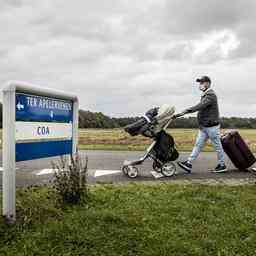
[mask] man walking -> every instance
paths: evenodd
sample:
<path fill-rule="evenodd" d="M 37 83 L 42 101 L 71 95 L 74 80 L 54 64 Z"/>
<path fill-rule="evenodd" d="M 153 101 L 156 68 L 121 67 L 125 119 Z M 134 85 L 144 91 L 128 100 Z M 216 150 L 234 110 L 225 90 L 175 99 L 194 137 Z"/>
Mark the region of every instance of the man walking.
<path fill-rule="evenodd" d="M 186 110 L 180 114 L 174 115 L 177 117 L 189 113 L 198 112 L 197 119 L 198 117 L 199 129 L 197 139 L 191 154 L 187 160 L 182 162 L 178 162 L 178 165 L 187 172 L 191 174 L 192 168 L 192 162 L 197 158 L 199 154 L 202 150 L 207 140 L 210 139 L 211 143 L 213 144 L 214 148 L 217 153 L 218 160 L 218 164 L 213 172 L 219 173 L 227 171 L 227 168 L 225 164 L 223 147 L 221 143 L 219 111 L 217 97 L 215 93 L 211 88 L 211 81 L 208 76 L 204 76 L 196 80 L 199 84 L 199 88 L 202 92 L 201 100 L 200 103 Z"/>

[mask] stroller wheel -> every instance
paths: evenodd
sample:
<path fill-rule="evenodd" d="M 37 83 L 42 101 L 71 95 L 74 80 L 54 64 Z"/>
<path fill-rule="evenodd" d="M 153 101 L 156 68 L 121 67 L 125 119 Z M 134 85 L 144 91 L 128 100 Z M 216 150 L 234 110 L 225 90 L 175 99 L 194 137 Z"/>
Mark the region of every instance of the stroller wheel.
<path fill-rule="evenodd" d="M 134 166 L 128 166 L 127 169 L 127 173 L 128 177 L 132 178 L 136 178 L 138 175 L 138 168 Z"/>
<path fill-rule="evenodd" d="M 169 162 L 167 163 L 166 163 L 162 166 L 161 171 L 164 176 L 169 177 L 173 176 L 175 174 L 176 170 L 176 166 L 173 162 Z"/>

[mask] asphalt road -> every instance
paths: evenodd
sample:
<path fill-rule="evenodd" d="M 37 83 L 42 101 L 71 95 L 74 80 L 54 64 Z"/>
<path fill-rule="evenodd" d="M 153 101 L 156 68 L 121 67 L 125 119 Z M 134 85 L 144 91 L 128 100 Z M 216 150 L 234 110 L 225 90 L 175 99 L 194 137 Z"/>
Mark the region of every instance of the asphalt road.
<path fill-rule="evenodd" d="M 120 171 L 124 160 L 139 159 L 145 152 L 134 152 L 112 151 L 80 151 L 81 159 L 88 155 L 88 183 L 111 183 L 135 181 L 127 177 Z M 216 165 L 216 153 L 202 153 L 193 165 L 193 172 L 189 175 L 177 166 L 177 173 L 173 176 L 169 178 L 164 177 L 159 179 L 164 181 L 181 180 L 206 179 L 237 179 L 256 178 L 256 173 L 236 170 L 230 160 L 226 156 L 226 163 L 228 167 L 228 172 L 220 174 L 211 173 L 210 169 L 213 169 Z M 16 165 L 17 169 L 16 174 L 16 184 L 18 187 L 36 185 L 47 184 L 52 181 L 53 177 L 52 166 L 52 162 L 58 162 L 60 158 L 58 157 L 42 159 L 37 160 L 18 162 Z M 151 175 L 152 167 L 152 161 L 148 159 L 139 168 L 139 176 L 135 179 L 138 181 L 155 181 L 156 179 Z M 179 160 L 187 159 L 188 153 L 181 153 Z M 0 188 L 2 185 L 2 170 L 0 176 Z M 0 166 L 2 166 L 2 154 L 0 154 Z"/>

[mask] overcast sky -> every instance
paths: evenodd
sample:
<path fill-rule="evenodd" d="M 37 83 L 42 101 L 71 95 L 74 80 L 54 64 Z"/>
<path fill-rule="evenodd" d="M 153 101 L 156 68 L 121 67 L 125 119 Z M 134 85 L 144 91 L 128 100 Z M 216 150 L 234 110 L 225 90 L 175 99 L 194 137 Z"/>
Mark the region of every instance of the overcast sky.
<path fill-rule="evenodd" d="M 221 116 L 239 116 L 256 118 L 256 0 L 234 0 L 230 1 L 216 0 L 112 0 L 78 0 L 74 1 L 54 0 L 0 0 L 0 78 L 1 88 L 7 80 L 22 80 L 40 85 L 73 92 L 79 96 L 81 108 L 93 111 L 99 111 L 112 116 L 128 116 L 141 115 L 149 108 L 166 103 L 173 105 L 180 111 L 197 103 L 200 97 L 195 80 L 200 75 L 209 75 L 212 79 L 214 88 L 219 98 Z"/>

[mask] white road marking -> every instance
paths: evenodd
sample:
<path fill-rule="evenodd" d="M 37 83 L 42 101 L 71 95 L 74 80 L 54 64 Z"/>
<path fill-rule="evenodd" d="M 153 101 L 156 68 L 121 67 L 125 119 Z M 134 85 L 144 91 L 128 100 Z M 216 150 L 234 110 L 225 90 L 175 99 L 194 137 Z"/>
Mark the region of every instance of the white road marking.
<path fill-rule="evenodd" d="M 120 173 L 122 172 L 119 170 L 96 170 L 94 174 L 94 177 L 96 177 L 108 175 Z"/>
<path fill-rule="evenodd" d="M 157 179 L 160 178 L 164 177 L 165 176 L 161 173 L 155 171 L 151 171 L 152 176 Z"/>
<path fill-rule="evenodd" d="M 55 170 L 53 169 L 43 169 L 38 172 L 37 170 L 36 176 L 37 174 L 38 176 L 41 175 L 51 174 L 54 173 Z"/>
<path fill-rule="evenodd" d="M 3 170 L 3 167 L 0 167 L 0 172 L 4 171 Z M 16 167 L 16 170 L 20 169 Z"/>
<path fill-rule="evenodd" d="M 122 172 L 119 170 L 95 170 L 94 173 L 94 177 L 98 177 L 108 175 L 120 173 Z M 53 169 L 43 169 L 41 170 L 37 170 L 35 174 L 38 176 L 42 175 L 46 175 L 53 174 L 55 170 Z M 94 171 L 93 170 L 89 170 L 90 173 Z"/>

